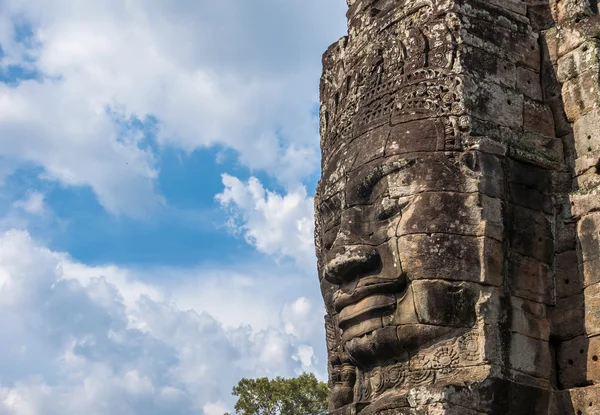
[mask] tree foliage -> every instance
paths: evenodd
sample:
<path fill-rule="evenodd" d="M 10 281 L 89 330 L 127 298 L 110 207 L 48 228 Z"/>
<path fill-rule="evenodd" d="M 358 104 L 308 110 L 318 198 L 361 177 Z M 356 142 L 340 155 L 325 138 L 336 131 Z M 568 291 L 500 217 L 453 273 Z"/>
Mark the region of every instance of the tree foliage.
<path fill-rule="evenodd" d="M 243 378 L 233 389 L 233 395 L 239 397 L 234 409 L 237 415 L 320 415 L 327 414 L 327 399 L 328 389 L 326 383 L 318 381 L 314 375 L 305 373 L 296 378 L 287 379 L 279 377 L 271 380 L 267 378 L 249 379 Z"/>

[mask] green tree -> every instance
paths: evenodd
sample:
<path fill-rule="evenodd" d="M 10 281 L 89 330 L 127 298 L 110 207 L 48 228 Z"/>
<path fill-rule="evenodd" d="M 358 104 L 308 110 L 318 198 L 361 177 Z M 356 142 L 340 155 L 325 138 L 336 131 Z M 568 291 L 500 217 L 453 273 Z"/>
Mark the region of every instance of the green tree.
<path fill-rule="evenodd" d="M 232 395 L 239 397 L 234 409 L 237 415 L 320 415 L 327 414 L 328 405 L 327 400 L 328 389 L 326 383 L 318 381 L 314 375 L 305 373 L 296 378 L 287 379 L 279 377 L 271 380 L 267 378 L 249 379 L 243 378 L 233 389 Z"/>

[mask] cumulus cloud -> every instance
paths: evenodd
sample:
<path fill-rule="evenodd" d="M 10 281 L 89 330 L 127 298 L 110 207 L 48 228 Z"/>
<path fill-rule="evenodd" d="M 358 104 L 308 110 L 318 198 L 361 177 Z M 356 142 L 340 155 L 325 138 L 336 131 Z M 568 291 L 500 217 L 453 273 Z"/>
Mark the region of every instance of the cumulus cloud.
<path fill-rule="evenodd" d="M 281 325 L 284 331 L 288 315 L 280 315 L 278 307 L 296 302 L 298 298 L 309 299 L 313 312 L 320 316 L 325 312 L 313 306 L 319 299 L 319 292 L 316 273 L 302 272 L 295 267 L 285 264 L 275 265 L 269 260 L 253 263 L 231 264 L 228 268 L 208 270 L 204 267 L 191 269 L 161 269 L 141 272 L 153 279 L 168 275 L 173 282 L 168 285 L 170 296 L 182 309 L 192 309 L 205 312 L 211 315 L 227 328 L 236 328 L 242 325 L 248 325 L 254 330 L 264 330 L 270 327 L 277 327 Z M 307 339 L 295 333 L 285 332 L 298 338 Z M 320 320 L 316 326 L 317 330 L 322 329 Z"/>
<path fill-rule="evenodd" d="M 305 280 L 314 277 L 312 199 L 300 183 L 317 168 L 318 144 L 315 111 L 321 51 L 344 31 L 343 0 L 207 0 L 176 2 L 146 0 L 68 1 L 0 0 L 0 73 L 9 69 L 23 79 L 0 84 L 0 182 L 22 166 L 41 167 L 41 179 L 56 181 L 66 187 L 90 187 L 103 207 L 112 214 L 146 217 L 165 201 L 158 188 L 161 152 L 167 145 L 190 152 L 214 144 L 234 150 L 243 166 L 273 175 L 287 191 L 284 195 L 267 190 L 255 177 L 245 182 L 224 174 L 224 190 L 216 200 L 231 213 L 231 225 L 261 252 L 277 257 L 291 257 L 309 272 L 291 271 L 284 262 L 267 268 L 134 270 L 112 265 L 92 266 L 74 261 L 68 254 L 52 251 L 22 231 L 9 230 L 52 215 L 42 193 L 31 193 L 18 202 L 8 201 L 9 211 L 0 221 L 0 300 L 2 352 L 0 356 L 0 415 L 119 414 L 221 414 L 232 407 L 231 388 L 241 377 L 290 376 L 324 366 L 324 345 L 319 301 Z"/>
<path fill-rule="evenodd" d="M 305 297 L 300 297 L 294 301 L 286 303 L 282 311 L 282 317 L 285 324 L 285 332 L 299 338 L 308 338 L 314 335 L 316 329 L 319 325 L 318 319 L 322 319 L 322 313 L 315 306 L 311 300 Z"/>
<path fill-rule="evenodd" d="M 314 229 L 313 214 L 313 198 L 307 196 L 305 187 L 300 186 L 284 195 L 266 190 L 257 178 L 252 177 L 245 183 L 235 177 L 225 174 L 222 178 L 225 190 L 215 197 L 222 206 L 229 209 L 231 215 L 229 225 L 232 230 L 242 232 L 248 242 L 254 246 L 259 251 L 269 255 L 292 257 L 299 265 L 314 270 L 315 258 L 313 236 Z"/>
<path fill-rule="evenodd" d="M 119 0 L 74 2 L 67 0 L 30 1 L 6 0 L 0 3 L 0 43 L 4 55 L 0 60 L 0 70 L 13 65 L 36 75 L 34 79 L 12 85 L 0 84 L 0 156 L 19 163 L 29 162 L 44 167 L 46 177 L 70 186 L 91 186 L 103 206 L 111 212 L 142 215 L 163 202 L 156 188 L 159 167 L 145 132 L 151 127 L 160 146 L 171 145 L 188 151 L 217 144 L 236 150 L 243 164 L 253 169 L 264 169 L 286 184 L 296 183 L 317 168 L 318 144 L 314 107 L 316 103 L 321 51 L 344 31 L 343 0 L 280 1 L 276 0 L 237 0 L 172 2 L 137 0 L 124 2 Z"/>
<path fill-rule="evenodd" d="M 0 234 L 0 310 L 4 322 L 0 327 L 0 336 L 3 340 L 3 352 L 0 358 L 0 413 L 10 415 L 47 415 L 71 413 L 102 414 L 209 414 L 232 407 L 231 388 L 241 377 L 272 376 L 293 376 L 301 371 L 314 369 L 313 344 L 298 332 L 293 335 L 283 329 L 284 323 L 256 331 L 250 326 L 226 327 L 208 313 L 183 308 L 168 297 L 165 289 L 135 280 L 134 273 L 114 267 L 90 267 L 75 262 L 66 254 L 52 251 L 37 243 L 25 231 L 11 231 Z M 302 317 L 308 305 L 302 300 L 289 305 L 287 318 Z"/>

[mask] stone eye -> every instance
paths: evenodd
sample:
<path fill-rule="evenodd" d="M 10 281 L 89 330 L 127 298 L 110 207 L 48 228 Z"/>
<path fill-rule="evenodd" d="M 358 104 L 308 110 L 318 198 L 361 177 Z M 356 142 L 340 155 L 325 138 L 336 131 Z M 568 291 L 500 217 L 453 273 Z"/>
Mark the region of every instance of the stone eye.
<path fill-rule="evenodd" d="M 369 174 L 365 175 L 359 183 L 355 191 L 356 194 L 359 198 L 366 199 L 371 195 L 371 193 L 377 184 L 383 177 L 384 173 L 382 168 L 376 168 L 369 172 Z"/>
<path fill-rule="evenodd" d="M 324 223 L 332 222 L 336 222 L 336 217 L 338 217 L 340 209 L 342 208 L 340 199 L 336 197 L 333 197 L 321 203 L 318 208 L 318 212 Z"/>
<path fill-rule="evenodd" d="M 401 207 L 396 199 L 391 199 L 388 197 L 384 197 L 386 198 L 382 199 L 377 209 L 376 219 L 380 221 L 387 220 L 395 216 L 401 211 Z"/>

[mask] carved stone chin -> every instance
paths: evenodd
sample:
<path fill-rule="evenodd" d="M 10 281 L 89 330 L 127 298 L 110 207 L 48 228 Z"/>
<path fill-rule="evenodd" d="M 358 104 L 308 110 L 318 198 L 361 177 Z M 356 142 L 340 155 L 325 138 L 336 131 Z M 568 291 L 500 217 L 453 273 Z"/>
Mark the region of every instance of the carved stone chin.
<path fill-rule="evenodd" d="M 600 354 L 600 318 L 594 310 L 600 297 L 600 169 L 600 64 L 596 34 L 600 29 L 597 2 L 589 0 L 503 1 L 465 0 L 348 0 L 349 34 L 331 46 L 324 55 L 321 85 L 321 123 L 322 175 L 315 198 L 316 218 L 315 235 L 321 288 L 325 302 L 331 414 L 590 414 L 598 396 L 592 387 L 572 389 L 600 381 L 593 358 Z"/>

